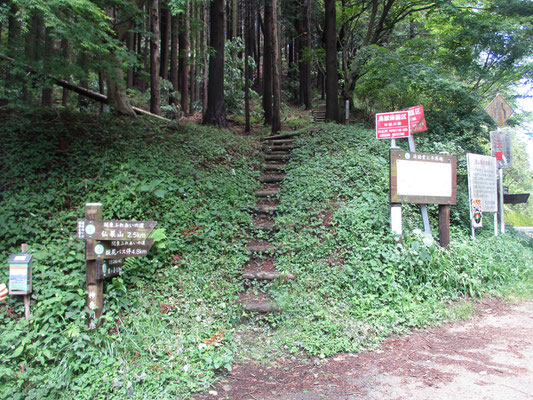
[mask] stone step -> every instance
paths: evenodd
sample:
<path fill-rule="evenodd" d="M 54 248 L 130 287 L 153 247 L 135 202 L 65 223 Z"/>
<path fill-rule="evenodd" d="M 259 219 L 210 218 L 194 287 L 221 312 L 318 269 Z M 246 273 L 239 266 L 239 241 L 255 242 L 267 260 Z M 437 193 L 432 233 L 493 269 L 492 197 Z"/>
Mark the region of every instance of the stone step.
<path fill-rule="evenodd" d="M 266 154 L 264 158 L 266 162 L 267 161 L 285 161 L 289 159 L 290 157 L 290 153 L 284 154 L 270 153 L 272 154 Z"/>
<path fill-rule="evenodd" d="M 290 133 L 275 135 L 264 138 L 261 140 L 264 141 L 279 140 L 290 139 L 300 135 L 300 133 L 298 132 L 292 132 L 294 133 Z"/>
<path fill-rule="evenodd" d="M 287 166 L 287 163 L 267 163 L 266 165 L 265 163 L 264 169 L 265 171 L 278 172 L 284 172 Z"/>
<path fill-rule="evenodd" d="M 263 243 L 251 243 L 246 246 L 248 251 L 252 252 L 253 253 L 262 253 L 271 252 L 275 250 L 276 250 L 276 246 L 273 245 L 269 243 Z"/>
<path fill-rule="evenodd" d="M 260 181 L 263 183 L 277 183 L 281 182 L 285 178 L 285 174 L 276 174 L 268 175 L 270 174 L 265 174 L 260 177 Z"/>
<path fill-rule="evenodd" d="M 268 221 L 270 222 L 262 222 L 254 224 L 254 228 L 258 230 L 265 231 L 275 231 L 279 229 L 280 228 L 275 227 L 273 221 Z"/>
<path fill-rule="evenodd" d="M 251 312 L 264 314 L 268 313 L 279 312 L 281 308 L 276 304 L 272 298 L 264 293 L 260 292 L 255 293 L 251 291 L 240 293 L 238 302 L 242 305 L 247 312 Z"/>
<path fill-rule="evenodd" d="M 278 279 L 282 279 L 287 280 L 294 279 L 294 275 L 289 273 L 282 274 L 276 271 L 248 271 L 250 272 L 245 271 L 242 275 L 242 279 L 257 280 L 264 280 L 269 281 Z"/>
<path fill-rule="evenodd" d="M 277 212 L 277 205 L 269 204 L 257 204 L 254 210 L 257 213 L 267 214 L 271 214 Z"/>
<path fill-rule="evenodd" d="M 270 140 L 268 143 L 274 146 L 282 145 L 286 145 L 291 144 L 295 142 L 295 139 L 277 139 L 275 140 Z"/>
<path fill-rule="evenodd" d="M 267 188 L 263 189 L 260 189 L 255 191 L 256 196 L 261 197 L 274 197 L 277 195 L 278 191 L 278 189 L 276 188 Z"/>
<path fill-rule="evenodd" d="M 294 146 L 286 145 L 279 145 L 275 146 L 265 146 L 264 151 L 265 153 L 269 153 L 270 154 L 273 152 L 288 152 L 292 151 L 293 147 Z"/>

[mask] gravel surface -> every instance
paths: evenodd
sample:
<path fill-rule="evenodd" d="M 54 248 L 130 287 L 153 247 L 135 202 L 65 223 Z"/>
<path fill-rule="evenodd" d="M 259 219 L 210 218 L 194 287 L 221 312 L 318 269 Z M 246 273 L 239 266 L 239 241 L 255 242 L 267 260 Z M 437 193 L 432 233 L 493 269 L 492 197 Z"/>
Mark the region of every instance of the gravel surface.
<path fill-rule="evenodd" d="M 239 399 L 250 400 L 298 400 L 333 399 L 345 400 L 360 399 L 407 399 L 411 400 L 442 399 L 533 399 L 533 301 L 511 306 L 505 305 L 498 301 L 491 300 L 481 304 L 479 313 L 471 320 L 413 332 L 409 335 L 389 338 L 378 350 L 354 354 L 340 354 L 327 360 L 310 360 L 297 364 L 280 361 L 268 367 L 251 363 L 238 365 L 207 393 L 194 397 L 199 400 Z"/>

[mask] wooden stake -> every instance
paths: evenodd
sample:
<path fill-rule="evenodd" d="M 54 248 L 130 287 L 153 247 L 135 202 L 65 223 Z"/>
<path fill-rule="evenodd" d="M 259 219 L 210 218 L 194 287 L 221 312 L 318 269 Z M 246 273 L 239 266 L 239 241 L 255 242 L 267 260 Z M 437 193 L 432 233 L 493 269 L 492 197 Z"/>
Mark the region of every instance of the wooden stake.
<path fill-rule="evenodd" d="M 103 307 L 103 280 L 101 274 L 98 273 L 100 268 L 101 268 L 99 260 L 86 260 L 86 271 L 87 305 L 89 311 L 88 322 L 90 329 L 95 329 L 101 316 Z M 102 219 L 102 204 L 98 203 L 87 203 L 85 209 L 85 219 L 95 221 Z M 94 239 L 86 239 L 86 249 L 90 246 L 94 247 Z"/>
<path fill-rule="evenodd" d="M 439 243 L 441 247 L 447 248 L 449 244 L 450 240 L 450 205 L 439 205 Z"/>
<path fill-rule="evenodd" d="M 25 319 L 29 321 L 30 315 L 30 294 L 25 294 L 27 295 L 23 295 L 24 307 L 24 311 Z M 26 244 L 22 244 L 21 247 L 21 252 L 23 253 L 27 253 L 28 251 L 28 245 Z"/>

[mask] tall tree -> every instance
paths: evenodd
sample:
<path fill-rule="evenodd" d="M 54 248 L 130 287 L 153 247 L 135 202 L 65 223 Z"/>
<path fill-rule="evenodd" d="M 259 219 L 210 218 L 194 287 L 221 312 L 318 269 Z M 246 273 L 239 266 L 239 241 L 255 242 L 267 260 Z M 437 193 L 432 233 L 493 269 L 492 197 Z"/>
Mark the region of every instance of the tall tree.
<path fill-rule="evenodd" d="M 170 95 L 169 103 L 176 105 L 178 104 L 178 99 L 175 95 L 179 90 L 178 63 L 178 56 L 179 54 L 178 49 L 179 37 L 178 33 L 179 25 L 179 17 L 176 15 L 172 15 L 171 20 L 170 61 L 170 66 L 169 79 L 172 84 L 173 88 L 173 94 Z"/>
<path fill-rule="evenodd" d="M 210 45 L 214 52 L 209 56 L 208 98 L 207 107 L 203 120 L 204 124 L 211 124 L 225 128 L 227 127 L 226 110 L 224 100 L 224 0 L 212 0 L 210 7 Z"/>
<path fill-rule="evenodd" d="M 244 34 L 245 40 L 245 64 L 244 68 L 245 88 L 245 132 L 249 133 L 251 129 L 250 124 L 250 82 L 252 73 L 251 69 L 249 65 L 249 57 L 251 56 L 253 43 L 254 33 L 252 29 L 252 13 L 251 0 L 245 0 L 245 4 L 244 8 L 245 16 Z"/>
<path fill-rule="evenodd" d="M 169 40 L 171 27 L 170 12 L 166 2 L 162 1 L 160 9 L 160 38 L 161 36 L 160 45 L 160 76 L 164 79 L 168 80 L 169 56 Z"/>
<path fill-rule="evenodd" d="M 161 112 L 161 103 L 159 77 L 159 41 L 160 37 L 159 30 L 159 0 L 151 0 L 150 7 L 150 29 L 151 33 L 150 44 L 150 84 L 151 82 L 150 91 L 151 95 L 150 100 L 150 111 L 155 114 L 159 115 Z"/>
<path fill-rule="evenodd" d="M 279 37 L 277 13 L 278 14 L 277 0 L 272 0 L 272 21 L 271 25 L 272 31 L 271 35 L 272 39 L 272 90 L 273 94 L 272 115 L 272 125 L 271 129 L 274 134 L 279 132 L 281 129 L 281 68 Z"/>
<path fill-rule="evenodd" d="M 298 48 L 299 74 L 299 86 L 300 102 L 304 104 L 306 109 L 312 109 L 311 63 L 309 57 L 309 53 L 311 50 L 312 43 L 311 38 L 311 0 L 304 0 L 304 6 L 302 10 L 302 14 L 301 22 L 299 25 L 299 44 Z"/>
<path fill-rule="evenodd" d="M 273 48 L 272 37 L 273 28 L 272 23 L 272 4 L 271 0 L 264 0 L 264 24 L 263 35 L 264 39 L 263 50 L 263 96 L 262 100 L 264 112 L 264 120 L 265 124 L 272 124 L 272 116 L 273 112 L 272 107 L 273 98 L 272 85 L 273 74 L 272 57 Z"/>
<path fill-rule="evenodd" d="M 338 88 L 338 72 L 337 49 L 336 15 L 336 0 L 325 0 L 325 31 L 326 57 L 326 120 L 331 121 L 338 121 L 339 117 Z"/>
<path fill-rule="evenodd" d="M 190 42 L 189 38 L 190 34 L 190 17 L 191 1 L 186 1 L 184 12 L 180 14 L 179 41 L 179 54 L 180 52 L 178 71 L 179 86 L 181 97 L 181 108 L 184 115 L 189 115 L 189 66 L 190 46 Z"/>

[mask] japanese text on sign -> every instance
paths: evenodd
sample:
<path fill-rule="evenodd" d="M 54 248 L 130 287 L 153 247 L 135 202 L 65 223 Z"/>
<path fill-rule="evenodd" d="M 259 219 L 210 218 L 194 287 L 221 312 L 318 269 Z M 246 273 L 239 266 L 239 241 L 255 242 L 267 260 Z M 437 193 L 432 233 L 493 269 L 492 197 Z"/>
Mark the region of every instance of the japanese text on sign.
<path fill-rule="evenodd" d="M 469 193 L 470 199 L 480 199 L 484 212 L 498 212 L 497 191 L 497 183 L 496 160 L 494 157 L 468 153 L 467 156 L 468 182 Z"/>
<path fill-rule="evenodd" d="M 156 225 L 156 221 L 98 221 L 80 220 L 78 223 L 78 237 L 79 239 L 112 240 L 130 240 L 137 241 L 146 240 Z"/>
<path fill-rule="evenodd" d="M 423 106 L 421 105 L 419 106 L 411 107 L 408 109 L 411 127 L 411 132 L 416 133 L 422 132 L 427 130 L 426 120 L 425 119 Z"/>
<path fill-rule="evenodd" d="M 409 137 L 410 133 L 410 120 L 408 111 L 398 111 L 400 112 L 382 113 L 376 114 L 376 135 L 377 139 L 391 139 Z"/>

